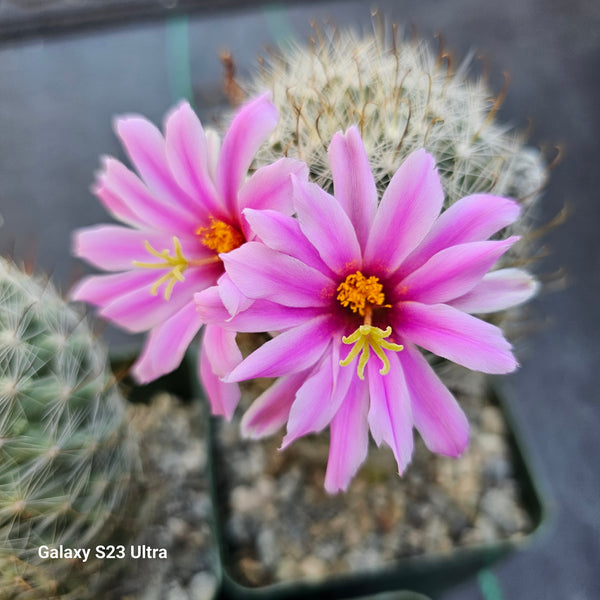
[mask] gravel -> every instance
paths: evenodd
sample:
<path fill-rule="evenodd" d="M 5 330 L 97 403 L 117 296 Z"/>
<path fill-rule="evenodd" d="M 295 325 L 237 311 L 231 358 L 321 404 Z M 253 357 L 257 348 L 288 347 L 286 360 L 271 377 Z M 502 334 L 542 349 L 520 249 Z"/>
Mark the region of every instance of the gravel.
<path fill-rule="evenodd" d="M 475 375 L 455 372 L 455 377 L 448 381 L 468 416 L 471 426 L 470 446 L 460 459 L 453 459 L 432 454 L 417 438 L 413 460 L 403 477 L 397 476 L 397 468 L 390 449 L 371 446 L 367 460 L 345 494 L 330 496 L 323 489 L 329 442 L 327 432 L 301 438 L 284 451 L 279 450 L 282 434 L 258 442 L 241 439 L 237 417 L 230 423 L 217 421 L 216 448 L 220 500 L 226 541 L 231 558 L 227 568 L 241 584 L 255 586 L 295 580 L 316 580 L 324 576 L 372 571 L 387 567 L 400 559 L 425 554 L 447 554 L 457 547 L 483 544 L 521 537 L 532 530 L 531 519 L 521 501 L 518 482 L 514 478 L 511 451 L 506 435 L 506 424 L 500 409 L 488 400 L 483 381 Z M 258 389 L 246 389 L 246 396 L 255 396 Z"/>
<path fill-rule="evenodd" d="M 212 527 L 212 507 L 207 467 L 206 414 L 200 403 L 184 404 L 168 394 L 160 394 L 154 398 L 149 406 L 137 405 L 133 408 L 132 422 L 140 437 L 144 481 L 140 501 L 137 528 L 140 534 L 131 543 L 167 549 L 168 559 L 148 559 L 128 560 L 118 581 L 105 596 L 103 600 L 210 600 L 216 596 L 218 586 L 217 567 L 217 549 Z"/>

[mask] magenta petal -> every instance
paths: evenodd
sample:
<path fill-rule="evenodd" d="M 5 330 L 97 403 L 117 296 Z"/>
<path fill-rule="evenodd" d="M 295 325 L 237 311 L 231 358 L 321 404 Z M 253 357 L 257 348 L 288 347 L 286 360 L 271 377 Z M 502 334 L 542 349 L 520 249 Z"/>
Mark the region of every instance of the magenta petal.
<path fill-rule="evenodd" d="M 227 330 L 217 326 L 206 325 L 202 342 L 213 371 L 218 377 L 222 378 L 229 374 L 234 368 L 242 362 L 242 355 L 236 343 L 236 332 Z"/>
<path fill-rule="evenodd" d="M 172 246 L 172 240 L 166 233 L 147 231 L 142 231 L 114 225 L 101 225 L 75 231 L 73 235 L 73 254 L 86 260 L 98 268 L 115 271 L 134 269 L 134 261 L 153 262 L 148 259 L 153 258 L 145 248 L 144 244 L 146 240 L 155 248 L 162 248 Z"/>
<path fill-rule="evenodd" d="M 367 364 L 369 386 L 370 406 L 368 417 L 369 426 L 375 442 L 380 446 L 383 441 L 392 449 L 401 475 L 411 460 L 413 449 L 413 422 L 409 394 L 404 374 L 397 354 L 389 353 L 390 370 L 385 376 L 378 373 L 382 365 L 372 357 Z"/>
<path fill-rule="evenodd" d="M 136 227 L 145 227 L 149 224 L 133 210 L 125 199 L 106 187 L 100 179 L 92 185 L 91 190 L 98 198 L 110 215 L 120 222 Z M 115 159 L 104 158 L 105 163 Z M 97 174 L 101 178 L 103 174 Z"/>
<path fill-rule="evenodd" d="M 409 155 L 392 178 L 384 194 L 374 219 L 364 255 L 365 264 L 385 267 L 389 271 L 395 271 L 404 259 L 423 239 L 440 213 L 444 196 L 434 158 L 424 150 L 419 150 Z"/>
<path fill-rule="evenodd" d="M 236 115 L 223 141 L 217 169 L 217 185 L 226 206 L 230 214 L 237 214 L 238 209 L 237 200 L 237 194 L 243 182 L 255 153 L 276 126 L 278 118 L 277 110 L 270 100 L 270 94 L 266 93 L 243 106 Z"/>
<path fill-rule="evenodd" d="M 207 289 L 194 295 L 197 310 L 203 322 L 209 324 L 217 324 L 228 329 L 240 332 L 280 331 L 297 326 L 308 320 L 318 316 L 323 312 L 320 308 L 300 308 L 283 306 L 266 300 L 255 300 L 250 308 L 241 312 L 232 317 L 222 303 L 217 286 Z"/>
<path fill-rule="evenodd" d="M 423 438 L 428 448 L 433 452 L 454 457 L 458 457 L 465 449 L 468 443 L 469 435 L 469 426 L 466 416 L 451 393 L 441 381 L 427 361 L 412 344 L 406 344 L 399 357 L 405 375 L 411 401 L 413 420 L 415 426 Z"/>
<path fill-rule="evenodd" d="M 439 252 L 432 257 L 422 266 L 403 280 L 399 285 L 401 292 L 406 299 L 413 300 L 430 304 L 447 302 L 464 294 L 474 287 L 483 277 L 493 265 L 519 238 L 515 236 L 505 240 L 495 241 L 472 242 L 449 247 Z"/>
<path fill-rule="evenodd" d="M 497 327 L 444 304 L 427 305 L 416 302 L 407 302 L 400 303 L 397 326 L 392 327 L 404 338 L 438 355 L 471 369 L 494 374 L 500 374 L 512 372 L 517 368 L 518 364 L 511 350 L 511 346 L 503 336 L 502 331 Z"/>
<path fill-rule="evenodd" d="M 307 265 L 323 272 L 329 270 L 315 248 L 307 239 L 301 230 L 297 219 L 272 210 L 260 210 L 244 209 L 244 215 L 254 234 L 258 236 L 263 243 L 270 248 L 296 258 Z"/>
<path fill-rule="evenodd" d="M 128 272 L 105 275 L 94 275 L 86 277 L 79 282 L 69 294 L 71 300 L 76 301 L 87 302 L 96 306 L 103 306 L 110 303 L 120 297 L 135 291 L 140 294 L 148 291 L 156 278 L 156 274 L 147 270 L 143 271 L 141 270 L 137 272 Z"/>
<path fill-rule="evenodd" d="M 239 381 L 261 377 L 275 377 L 295 373 L 309 368 L 319 360 L 330 342 L 332 333 L 326 315 L 308 321 L 303 324 L 279 334 L 273 339 L 267 342 L 251 354 L 226 377 L 226 381 Z"/>
<path fill-rule="evenodd" d="M 320 364 L 313 369 L 297 392 L 296 398 L 291 408 L 287 428 L 287 433 L 283 439 L 281 449 L 284 449 L 297 438 L 309 433 L 320 431 L 327 426 L 338 407 L 332 408 L 331 397 L 333 385 L 333 378 L 331 352 L 328 350 Z"/>
<path fill-rule="evenodd" d="M 345 135 L 339 132 L 334 135 L 328 150 L 328 154 L 331 167 L 334 186 L 334 194 L 350 219 L 356 231 L 356 237 L 364 250 L 377 207 L 377 191 L 365 149 L 359 132 L 356 126 L 352 126 L 346 131 Z"/>
<path fill-rule="evenodd" d="M 215 278 L 211 270 L 198 268 L 185 274 L 185 281 L 176 283 L 170 299 L 166 300 L 161 292 L 162 287 L 157 295 L 152 295 L 150 286 L 146 289 L 137 289 L 120 296 L 104 306 L 100 312 L 102 317 L 114 322 L 121 327 L 131 332 L 142 332 L 154 327 L 177 312 L 192 299 L 195 290 L 207 287 L 215 283 Z M 163 273 L 156 270 L 153 274 L 153 283 L 157 277 L 156 273 Z"/>
<path fill-rule="evenodd" d="M 199 378 L 206 392 L 211 408 L 211 412 L 215 415 L 224 416 L 228 421 L 232 417 L 236 407 L 241 397 L 241 393 L 239 387 L 236 383 L 224 383 L 214 372 L 209 358 L 210 350 L 203 341 L 200 349 L 199 366 Z"/>
<path fill-rule="evenodd" d="M 435 254 L 447 247 L 465 243 L 485 240 L 517 219 L 520 213 L 520 206 L 512 200 L 506 198 L 484 194 L 476 194 L 460 199 L 440 215 L 423 241 L 407 258 L 402 265 L 403 273 L 409 273 L 419 267 Z"/>
<path fill-rule="evenodd" d="M 276 162 L 258 169 L 243 185 L 239 191 L 238 200 L 238 208 L 240 212 L 247 208 L 260 210 L 269 209 L 290 215 L 293 211 L 291 174 L 303 180 L 308 178 L 308 168 L 303 162 L 289 158 L 281 158 Z M 250 232 L 245 230 L 246 237 L 250 238 Z"/>
<path fill-rule="evenodd" d="M 157 198 L 136 175 L 115 159 L 107 158 L 104 161 L 104 169 L 98 176 L 94 190 L 101 199 L 106 196 L 119 198 L 122 204 L 126 205 L 129 211 L 136 215 L 137 220 L 149 227 L 161 231 L 185 233 L 193 235 L 197 229 L 200 221 L 205 218 L 202 210 L 197 217 L 176 205 Z"/>
<path fill-rule="evenodd" d="M 208 214 L 216 217 L 221 216 L 222 208 L 217 198 L 216 188 L 209 173 L 209 161 L 207 140 L 202 126 L 197 116 L 187 102 L 182 102 L 170 111 L 165 120 L 165 137 L 166 155 L 170 169 L 179 185 L 190 197 L 195 199 Z"/>
<path fill-rule="evenodd" d="M 367 384 L 355 378 L 341 406 L 333 418 L 330 425 L 330 442 L 329 455 L 325 480 L 325 490 L 331 494 L 341 491 L 346 491 L 350 482 L 366 458 L 368 450 L 368 422 L 369 400 Z"/>
<path fill-rule="evenodd" d="M 233 282 L 228 274 L 224 273 L 218 280 L 218 289 L 220 298 L 223 305 L 228 311 L 230 316 L 234 316 L 241 311 L 245 310 L 252 304 L 253 300 L 245 296 Z"/>
<path fill-rule="evenodd" d="M 100 316 L 115 323 L 129 332 L 138 333 L 151 329 L 174 314 L 189 300 L 181 296 L 173 297 L 167 302 L 161 295 L 152 296 L 149 289 L 127 293 L 101 308 Z"/>
<path fill-rule="evenodd" d="M 258 242 L 248 242 L 239 248 L 221 256 L 228 275 L 243 294 L 249 298 L 266 298 L 272 301 L 289 306 L 303 307 L 314 306 L 324 306 L 330 302 L 330 298 L 335 288 L 335 283 L 320 272 L 294 258 L 273 250 Z"/>
<path fill-rule="evenodd" d="M 147 340 L 143 351 L 133 367 L 132 374 L 138 383 L 147 383 L 163 375 L 172 371 L 178 367 L 189 345 L 202 325 L 200 318 L 196 313 L 194 304 L 190 302 L 168 319 L 153 329 Z"/>
<path fill-rule="evenodd" d="M 527 301 L 539 291 L 539 283 L 528 273 L 522 270 L 513 268 L 507 268 L 488 273 L 479 283 L 466 294 L 451 301 L 450 305 L 460 310 L 470 313 L 488 313 L 507 309 Z"/>
<path fill-rule="evenodd" d="M 152 123 L 141 117 L 132 116 L 120 118 L 116 122 L 116 131 L 122 141 L 131 160 L 140 175 L 150 190 L 158 196 L 165 199 L 171 204 L 186 209 L 193 215 L 198 209 L 198 202 L 193 199 L 179 186 L 168 167 L 165 144 L 164 140 L 160 132 Z"/>
<path fill-rule="evenodd" d="M 257 439 L 274 434 L 286 423 L 296 393 L 298 389 L 306 379 L 307 372 L 303 372 L 281 377 L 257 398 L 253 402 L 242 418 L 241 425 L 241 431 L 243 436 L 248 438 Z"/>
<path fill-rule="evenodd" d="M 328 425 L 340 406 L 345 396 L 349 386 L 351 377 L 346 376 L 350 370 L 339 366 L 341 340 L 335 339 L 330 347 L 325 353 L 320 365 L 315 368 L 298 391 L 290 412 L 287 429 L 287 433 L 282 442 L 282 450 L 298 438 L 306 434 L 320 431 Z M 343 371 L 338 378 L 338 372 Z"/>
<path fill-rule="evenodd" d="M 198 312 L 204 324 L 222 324 L 231 319 L 231 315 L 222 303 L 218 285 L 214 285 L 194 294 L 194 303 Z"/>
<path fill-rule="evenodd" d="M 337 274 L 344 274 L 349 271 L 356 271 L 361 265 L 361 250 L 352 223 L 338 201 L 315 184 L 311 183 L 304 183 L 292 177 L 294 188 L 294 204 L 301 230 L 309 241 L 317 250 L 326 265 Z"/>

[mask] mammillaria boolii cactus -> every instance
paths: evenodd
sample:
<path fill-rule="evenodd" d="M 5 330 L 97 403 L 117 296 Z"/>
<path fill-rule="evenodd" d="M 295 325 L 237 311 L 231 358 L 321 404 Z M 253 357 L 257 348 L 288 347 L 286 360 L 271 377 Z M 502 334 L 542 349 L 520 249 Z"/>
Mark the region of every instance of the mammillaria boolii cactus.
<path fill-rule="evenodd" d="M 68 306 L 48 281 L 28 275 L 6 260 L 0 260 L 0 588 L 4 598 L 48 598 L 71 591 L 83 581 L 74 575 L 73 567 L 80 561 L 41 559 L 38 554 L 39 546 L 85 548 L 106 541 L 118 521 L 137 462 L 136 443 L 129 437 L 125 417 L 125 404 L 107 364 L 107 354 L 80 314 Z"/>

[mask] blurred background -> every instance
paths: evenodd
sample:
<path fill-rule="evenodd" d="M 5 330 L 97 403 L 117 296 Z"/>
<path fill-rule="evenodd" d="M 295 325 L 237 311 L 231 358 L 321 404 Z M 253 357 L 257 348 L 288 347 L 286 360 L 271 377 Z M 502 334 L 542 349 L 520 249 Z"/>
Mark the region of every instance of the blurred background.
<path fill-rule="evenodd" d="M 600 599 L 600 435 L 600 396 L 594 372 L 600 362 L 598 303 L 600 292 L 600 143 L 600 3 L 593 0 L 505 0 L 501 3 L 472 0 L 379 1 L 379 13 L 437 45 L 434 35 L 441 34 L 445 47 L 459 59 L 472 52 L 481 57 L 495 93 L 501 91 L 506 71 L 511 81 L 498 119 L 530 131 L 530 144 L 543 148 L 550 161 L 560 154 L 540 206 L 539 225 L 550 222 L 566 205 L 569 219 L 542 239 L 546 257 L 536 266 L 541 279 L 553 280 L 558 272 L 567 275 L 561 290 L 552 284 L 531 306 L 539 327 L 529 339 L 520 371 L 506 379 L 510 404 L 525 434 L 529 451 L 552 500 L 553 518 L 550 526 L 528 547 L 493 569 L 495 599 Z M 325 20 L 366 31 L 372 29 L 372 6 L 365 2 L 280 2 L 275 4 L 235 1 L 218 2 L 183 0 L 0 0 L 0 251 L 50 272 L 65 291 L 85 268 L 70 256 L 70 233 L 74 228 L 107 221 L 107 215 L 88 190 L 102 154 L 124 157 L 110 125 L 115 114 L 137 112 L 160 124 L 164 112 L 182 96 L 194 97 L 202 122 L 211 123 L 225 103 L 220 52 L 231 51 L 241 77 L 255 67 L 258 54 L 291 36 L 306 40 L 311 34 L 311 20 Z M 482 578 L 474 579 L 444 595 L 443 600 L 473 600 L 490 596 L 482 587 Z M 107 330 L 115 344 L 129 349 L 140 342 Z"/>

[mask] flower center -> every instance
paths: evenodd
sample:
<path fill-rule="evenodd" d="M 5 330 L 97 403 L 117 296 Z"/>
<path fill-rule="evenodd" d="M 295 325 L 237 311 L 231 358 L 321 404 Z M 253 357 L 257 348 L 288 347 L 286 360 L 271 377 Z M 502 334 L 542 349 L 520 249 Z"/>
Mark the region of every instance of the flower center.
<path fill-rule="evenodd" d="M 338 287 L 336 291 L 338 292 L 337 299 L 343 307 L 349 307 L 354 313 L 358 312 L 361 316 L 365 316 L 365 311 L 370 310 L 372 306 L 382 306 L 385 300 L 385 296 L 383 292 L 383 287 L 376 276 L 365 277 L 359 270 L 355 273 L 348 275 L 342 283 Z"/>
<path fill-rule="evenodd" d="M 201 227 L 197 229 L 196 234 L 200 236 L 203 245 L 213 250 L 217 253 L 226 253 L 239 247 L 244 243 L 244 238 L 241 232 L 236 228 L 220 220 L 217 220 L 211 217 L 209 226 L 205 227 Z"/>
<path fill-rule="evenodd" d="M 177 281 L 183 282 L 185 279 L 183 274 L 189 266 L 200 266 L 220 261 L 217 256 L 201 260 L 189 260 L 183 254 L 180 240 L 173 236 L 174 256 L 171 256 L 170 250 L 166 249 L 158 251 L 147 241 L 144 242 L 144 246 L 149 253 L 157 258 L 161 259 L 161 262 L 148 263 L 139 261 L 133 261 L 134 266 L 142 268 L 157 269 L 170 269 L 167 273 L 162 276 L 151 286 L 151 295 L 157 295 L 160 286 L 166 283 L 164 294 L 165 300 L 169 300 L 171 296 L 173 289 Z"/>
<path fill-rule="evenodd" d="M 389 325 L 385 330 L 372 325 L 372 312 L 375 307 L 389 308 L 391 306 L 384 304 L 385 296 L 383 292 L 383 287 L 376 276 L 366 277 L 358 271 L 347 276 L 345 280 L 337 288 L 337 299 L 344 308 L 348 307 L 354 312 L 364 317 L 364 322 L 349 336 L 342 336 L 343 344 L 354 344 L 347 357 L 339 362 L 340 366 L 347 366 L 360 354 L 357 369 L 357 373 L 360 379 L 364 379 L 364 370 L 373 350 L 383 364 L 379 372 L 384 375 L 390 371 L 390 362 L 384 350 L 399 351 L 403 350 L 403 346 L 387 340 L 393 331 Z"/>

